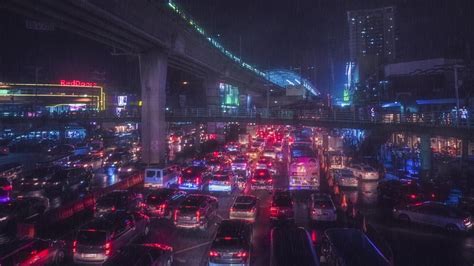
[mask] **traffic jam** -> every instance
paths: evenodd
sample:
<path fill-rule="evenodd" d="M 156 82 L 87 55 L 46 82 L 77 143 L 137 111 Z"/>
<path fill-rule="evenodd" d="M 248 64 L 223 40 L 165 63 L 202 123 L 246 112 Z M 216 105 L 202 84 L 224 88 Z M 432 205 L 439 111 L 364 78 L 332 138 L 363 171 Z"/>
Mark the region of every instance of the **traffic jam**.
<path fill-rule="evenodd" d="M 227 142 L 217 143 L 205 151 L 194 153 L 185 150 L 182 157 L 165 165 L 145 165 L 140 162 L 140 144 L 134 134 L 90 139 L 83 145 L 57 145 L 50 148 L 33 169 L 26 170 L 18 163 L 3 164 L 1 183 L 0 226 L 2 237 L 0 245 L 0 265 L 75 265 L 88 264 L 111 265 L 396 265 L 398 250 L 392 248 L 395 242 L 387 236 L 387 231 L 393 236 L 393 228 L 417 232 L 424 231 L 415 226 L 429 224 L 437 234 L 437 227 L 445 234 L 466 234 L 472 227 L 472 218 L 466 212 L 443 201 L 450 194 L 439 187 L 421 183 L 413 179 L 395 178 L 371 158 L 356 159 L 344 153 L 342 139 L 323 129 L 298 126 L 265 126 L 247 125 L 246 132 Z"/>

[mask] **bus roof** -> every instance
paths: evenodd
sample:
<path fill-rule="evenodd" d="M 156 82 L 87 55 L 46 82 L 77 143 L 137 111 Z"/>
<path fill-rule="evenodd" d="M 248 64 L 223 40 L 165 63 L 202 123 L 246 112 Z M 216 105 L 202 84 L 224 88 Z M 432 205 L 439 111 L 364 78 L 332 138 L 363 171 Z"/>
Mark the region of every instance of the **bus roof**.
<path fill-rule="evenodd" d="M 391 263 L 362 231 L 356 229 L 346 228 L 342 228 L 338 229 L 327 229 L 324 234 L 328 239 L 337 256 L 344 261 L 344 266 L 362 266 L 366 265 L 381 266 L 389 266 Z"/>

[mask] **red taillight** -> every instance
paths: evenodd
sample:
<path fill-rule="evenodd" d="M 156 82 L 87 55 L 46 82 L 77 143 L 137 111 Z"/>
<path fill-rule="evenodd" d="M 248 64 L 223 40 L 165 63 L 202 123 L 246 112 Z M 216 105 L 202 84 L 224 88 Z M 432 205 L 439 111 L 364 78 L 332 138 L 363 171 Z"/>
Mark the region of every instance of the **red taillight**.
<path fill-rule="evenodd" d="M 200 185 L 201 181 L 200 177 L 196 177 L 195 181 L 196 185 Z"/>
<path fill-rule="evenodd" d="M 77 251 L 77 241 L 73 241 L 73 253 L 76 253 Z"/>
<path fill-rule="evenodd" d="M 111 252 L 112 247 L 111 242 L 107 242 L 105 245 L 105 255 L 108 256 L 112 253 Z"/>
<path fill-rule="evenodd" d="M 251 182 L 255 183 L 257 181 L 254 177 L 252 180 L 251 178 Z"/>
<path fill-rule="evenodd" d="M 178 179 L 178 184 L 181 185 L 182 183 L 182 179 L 181 175 Z"/>
<path fill-rule="evenodd" d="M 219 255 L 220 254 L 216 251 L 211 250 L 209 253 L 209 256 L 212 257 L 218 257 Z"/>
<path fill-rule="evenodd" d="M 116 211 L 116 207 L 114 205 L 111 210 L 112 212 Z"/>
<path fill-rule="evenodd" d="M 317 234 L 316 230 L 312 230 L 311 235 L 311 239 L 313 243 L 316 243 L 317 241 Z"/>
<path fill-rule="evenodd" d="M 415 194 L 411 194 L 409 195 L 410 199 L 416 199 L 417 196 Z"/>
<path fill-rule="evenodd" d="M 200 215 L 201 215 L 199 210 L 197 211 L 196 212 L 196 219 L 198 223 L 200 220 Z"/>
<path fill-rule="evenodd" d="M 10 185 L 6 185 L 5 187 L 4 185 L 2 189 L 6 191 L 11 191 L 12 190 L 12 186 Z"/>
<path fill-rule="evenodd" d="M 433 192 L 431 195 L 432 198 L 435 198 L 435 194 Z"/>
<path fill-rule="evenodd" d="M 234 257 L 241 258 L 246 258 L 248 255 L 248 253 L 244 251 L 239 251 L 238 253 L 234 254 Z"/>
<path fill-rule="evenodd" d="M 270 210 L 271 215 L 277 215 L 278 213 L 278 208 L 276 207 L 271 207 Z"/>
<path fill-rule="evenodd" d="M 269 179 L 265 182 L 272 183 L 274 181 L 271 179 Z"/>
<path fill-rule="evenodd" d="M 165 213 L 166 205 L 167 204 L 161 204 L 159 207 L 160 214 L 161 213 Z"/>
<path fill-rule="evenodd" d="M 179 213 L 179 210 L 175 210 L 174 215 L 174 220 L 177 221 Z"/>

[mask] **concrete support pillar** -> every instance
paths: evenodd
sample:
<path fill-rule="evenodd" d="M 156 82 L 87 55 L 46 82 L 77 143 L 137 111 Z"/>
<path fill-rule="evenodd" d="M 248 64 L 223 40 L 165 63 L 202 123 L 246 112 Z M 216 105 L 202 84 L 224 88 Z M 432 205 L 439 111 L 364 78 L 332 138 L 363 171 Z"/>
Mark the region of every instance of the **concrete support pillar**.
<path fill-rule="evenodd" d="M 432 152 L 431 147 L 431 140 L 429 135 L 421 135 L 420 138 L 420 151 L 421 169 L 420 176 L 422 179 L 426 179 L 430 177 L 431 167 Z"/>
<path fill-rule="evenodd" d="M 207 78 L 204 82 L 204 86 L 206 94 L 205 96 L 206 102 L 206 107 L 213 110 L 218 110 L 220 105 L 219 92 L 219 85 L 220 83 L 218 79 L 214 78 Z"/>
<path fill-rule="evenodd" d="M 166 130 L 167 128 L 165 120 L 166 91 L 165 91 L 167 72 L 167 55 L 163 52 L 156 49 L 140 55 L 140 68 L 142 108 L 142 129 L 141 133 L 142 143 L 142 162 L 149 164 L 155 164 L 164 162 L 166 155 Z"/>

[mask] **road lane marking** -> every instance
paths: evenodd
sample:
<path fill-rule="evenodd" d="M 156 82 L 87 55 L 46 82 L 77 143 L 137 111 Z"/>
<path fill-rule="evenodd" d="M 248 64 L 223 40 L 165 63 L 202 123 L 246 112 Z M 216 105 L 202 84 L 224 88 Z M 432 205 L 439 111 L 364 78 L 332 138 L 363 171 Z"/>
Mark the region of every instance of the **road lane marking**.
<path fill-rule="evenodd" d="M 199 244 L 183 249 L 174 252 L 175 256 L 177 254 L 183 253 L 194 249 L 200 248 L 200 247 L 208 245 L 214 241 L 209 241 Z"/>

